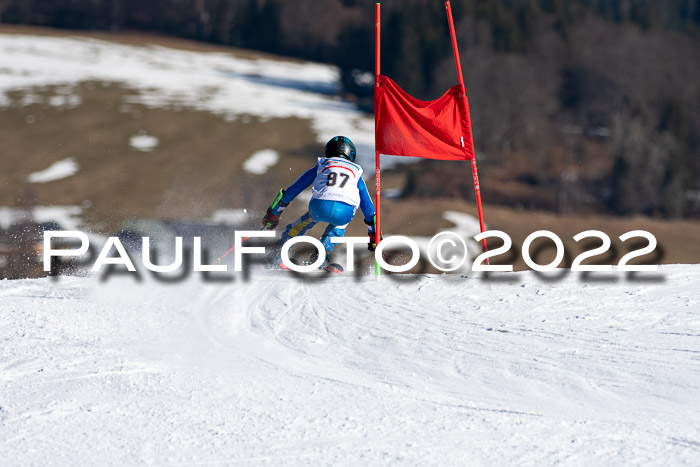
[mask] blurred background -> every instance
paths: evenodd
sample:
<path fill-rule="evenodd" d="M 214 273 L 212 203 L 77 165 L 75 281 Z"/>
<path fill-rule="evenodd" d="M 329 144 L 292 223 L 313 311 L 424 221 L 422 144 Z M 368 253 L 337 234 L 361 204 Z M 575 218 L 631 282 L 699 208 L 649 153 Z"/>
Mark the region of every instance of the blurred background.
<path fill-rule="evenodd" d="M 96 236 L 208 236 L 213 251 L 230 246 L 233 229 L 256 227 L 279 188 L 287 186 L 320 155 L 326 139 L 344 133 L 356 142 L 369 185 L 373 186 L 373 133 L 374 1 L 353 0 L 0 0 L 0 271 L 5 278 L 43 275 L 36 251 L 44 228 L 82 229 Z M 533 230 L 553 230 L 565 241 L 568 263 L 584 249 L 570 238 L 582 230 L 600 229 L 613 238 L 613 250 L 597 261 L 610 265 L 635 246 L 620 243 L 616 237 L 630 230 L 647 229 L 659 239 L 659 249 L 645 262 L 700 263 L 700 0 L 455 0 L 451 1 L 470 104 L 487 226 L 510 233 L 517 248 Z M 446 228 L 475 235 L 473 186 L 468 164 L 383 157 L 383 232 L 428 237 Z M 389 0 L 382 2 L 382 71 L 419 99 L 435 99 L 457 82 L 443 0 Z M 283 221 L 291 221 L 305 210 L 305 202 L 296 202 L 285 213 Z M 540 249 L 542 264 L 555 254 L 544 241 Z M 348 233 L 364 236 L 364 225 L 358 220 Z M 516 254 L 499 259 L 523 266 Z"/>

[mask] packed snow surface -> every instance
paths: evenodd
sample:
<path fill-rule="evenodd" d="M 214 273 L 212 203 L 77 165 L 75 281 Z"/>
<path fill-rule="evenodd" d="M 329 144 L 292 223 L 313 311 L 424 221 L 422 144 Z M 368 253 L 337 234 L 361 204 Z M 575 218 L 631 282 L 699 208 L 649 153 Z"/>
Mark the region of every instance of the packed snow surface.
<path fill-rule="evenodd" d="M 70 157 L 54 163 L 46 169 L 29 174 L 27 178 L 27 182 L 32 183 L 45 183 L 66 178 L 76 174 L 79 170 L 79 165 L 75 159 Z"/>
<path fill-rule="evenodd" d="M 563 278 L 547 280 L 527 272 L 491 277 L 454 275 L 373 277 L 334 276 L 305 282 L 283 273 L 237 278 L 227 283 L 204 283 L 198 278 L 172 284 L 113 277 L 102 285 L 94 277 L 0 281 L 0 465 L 87 464 L 317 464 L 554 465 L 699 465 L 700 451 L 700 266 L 662 266 L 657 276 L 585 276 L 563 271 Z"/>

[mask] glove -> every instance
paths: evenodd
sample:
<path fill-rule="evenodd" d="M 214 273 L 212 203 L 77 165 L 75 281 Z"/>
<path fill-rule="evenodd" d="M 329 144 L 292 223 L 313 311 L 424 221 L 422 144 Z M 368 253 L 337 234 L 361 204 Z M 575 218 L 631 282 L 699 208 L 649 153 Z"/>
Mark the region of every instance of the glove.
<path fill-rule="evenodd" d="M 373 252 L 376 250 L 376 246 L 378 242 L 376 240 L 376 232 L 372 231 L 371 231 L 369 232 L 368 233 L 369 239 L 370 241 L 368 245 L 368 249 Z M 379 240 L 380 242 L 383 238 L 383 237 L 380 231 Z"/>
<path fill-rule="evenodd" d="M 262 221 L 263 228 L 266 230 L 272 230 L 276 228 L 279 222 L 280 216 L 285 208 L 288 204 L 282 202 L 281 200 L 286 190 L 281 189 L 277 196 L 270 206 L 267 210 L 265 215 Z"/>
<path fill-rule="evenodd" d="M 272 213 L 272 211 L 269 207 L 262 221 L 262 224 L 265 230 L 272 230 L 276 228 L 279 222 L 280 214 L 282 213 L 276 215 Z"/>
<path fill-rule="evenodd" d="M 377 243 L 376 238 L 376 216 L 373 216 L 373 219 L 369 222 L 366 218 L 364 221 L 368 228 L 369 243 L 368 246 L 369 251 L 375 251 Z M 380 231 L 380 242 L 383 238 Z"/>

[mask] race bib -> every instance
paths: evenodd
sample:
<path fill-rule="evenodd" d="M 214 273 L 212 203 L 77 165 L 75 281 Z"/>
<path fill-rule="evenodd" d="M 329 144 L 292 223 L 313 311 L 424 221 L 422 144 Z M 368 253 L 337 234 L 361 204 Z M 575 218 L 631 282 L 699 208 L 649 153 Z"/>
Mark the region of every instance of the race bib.
<path fill-rule="evenodd" d="M 342 158 L 332 158 L 318 158 L 316 177 L 313 184 L 312 193 L 313 198 L 340 201 L 356 207 L 360 205 L 360 200 L 358 184 L 363 171 L 359 165 Z"/>

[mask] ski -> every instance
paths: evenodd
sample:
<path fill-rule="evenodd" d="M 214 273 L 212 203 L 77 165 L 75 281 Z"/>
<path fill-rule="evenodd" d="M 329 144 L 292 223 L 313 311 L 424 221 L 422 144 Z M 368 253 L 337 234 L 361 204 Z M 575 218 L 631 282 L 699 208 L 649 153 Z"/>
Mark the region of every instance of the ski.
<path fill-rule="evenodd" d="M 336 263 L 331 263 L 322 268 L 324 269 L 323 270 L 329 273 L 336 274 L 340 274 L 344 272 L 343 268 L 340 264 Z"/>
<path fill-rule="evenodd" d="M 319 268 L 318 271 L 324 271 L 331 274 L 340 274 L 344 272 L 343 266 L 337 263 L 330 263 L 326 265 Z M 272 265 L 267 269 L 272 270 L 293 271 L 283 263 L 279 261 L 279 263 Z M 312 262 L 304 262 L 300 265 L 307 266 L 313 263 Z"/>

